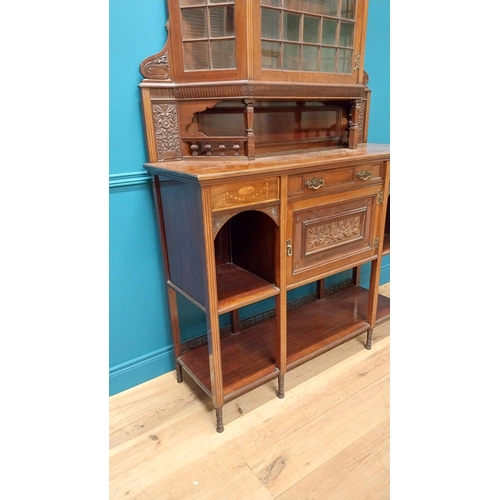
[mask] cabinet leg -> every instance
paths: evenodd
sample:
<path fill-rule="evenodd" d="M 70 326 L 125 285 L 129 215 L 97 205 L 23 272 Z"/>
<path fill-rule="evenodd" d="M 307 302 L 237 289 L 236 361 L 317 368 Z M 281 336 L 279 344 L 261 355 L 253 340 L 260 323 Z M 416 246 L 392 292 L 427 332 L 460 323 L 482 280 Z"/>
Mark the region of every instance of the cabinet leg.
<path fill-rule="evenodd" d="M 183 382 L 183 378 L 182 367 L 180 364 L 181 363 L 176 362 L 176 367 L 177 381 L 178 383 L 182 383 Z"/>
<path fill-rule="evenodd" d="M 216 428 L 217 432 L 222 433 L 224 430 L 223 421 L 223 417 L 222 408 L 217 408 L 215 409 L 216 415 L 216 419 L 217 423 L 216 424 Z"/>
<path fill-rule="evenodd" d="M 369 328 L 367 332 L 367 340 L 365 346 L 366 349 L 369 350 L 371 349 L 372 338 L 373 328 Z"/>
<path fill-rule="evenodd" d="M 277 394 L 278 398 L 283 399 L 285 395 L 284 392 L 284 376 L 283 374 L 279 374 L 278 377 L 278 392 Z"/>

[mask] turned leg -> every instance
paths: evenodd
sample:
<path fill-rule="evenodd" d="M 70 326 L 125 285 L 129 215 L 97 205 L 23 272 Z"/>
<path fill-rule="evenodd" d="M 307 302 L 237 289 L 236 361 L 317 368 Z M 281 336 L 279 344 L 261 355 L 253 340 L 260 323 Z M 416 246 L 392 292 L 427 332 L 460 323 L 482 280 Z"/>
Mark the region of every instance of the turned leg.
<path fill-rule="evenodd" d="M 216 424 L 216 428 L 217 432 L 221 433 L 224 431 L 223 420 L 222 408 L 217 408 L 215 409 L 216 415 L 216 419 L 217 423 Z"/>
<path fill-rule="evenodd" d="M 179 362 L 176 362 L 176 367 L 177 381 L 178 383 L 182 383 L 183 381 L 183 376 L 182 367 Z"/>
<path fill-rule="evenodd" d="M 283 399 L 285 395 L 284 394 L 284 376 L 283 374 L 279 374 L 278 377 L 278 392 L 277 394 L 278 398 Z"/>
<path fill-rule="evenodd" d="M 369 328 L 367 332 L 367 340 L 365 346 L 366 349 L 369 350 L 371 349 L 372 338 L 373 328 Z"/>

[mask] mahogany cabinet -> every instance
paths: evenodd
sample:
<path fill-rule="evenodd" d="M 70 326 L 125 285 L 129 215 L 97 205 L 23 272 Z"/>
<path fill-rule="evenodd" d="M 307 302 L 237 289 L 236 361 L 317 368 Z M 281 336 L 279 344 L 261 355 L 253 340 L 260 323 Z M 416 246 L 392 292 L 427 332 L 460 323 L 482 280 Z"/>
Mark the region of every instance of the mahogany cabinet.
<path fill-rule="evenodd" d="M 366 143 L 370 96 L 363 58 L 368 2 L 363 0 L 168 0 L 168 40 L 163 50 L 140 64 L 144 79 L 140 84 L 149 160 L 145 167 L 152 175 L 164 261 L 178 381 L 186 371 L 211 398 L 216 412 L 216 431 L 223 432 L 222 405 L 263 383 L 277 379 L 277 397 L 284 397 L 286 371 L 357 335 L 367 333 L 366 347 L 370 349 L 373 327 L 389 318 L 389 299 L 378 295 L 382 255 L 388 252 L 387 217 L 390 154 L 388 146 Z M 178 293 L 183 295 L 206 313 L 206 335 L 195 341 L 183 341 L 177 310 Z M 293 303 L 287 301 L 287 291 L 316 282 L 317 294 Z M 325 287 L 325 278 L 352 268 L 353 278 L 331 289 Z M 369 290 L 358 286 L 359 267 L 368 262 L 371 266 Z M 239 317 L 243 307 L 259 304 L 266 312 L 250 318 Z M 230 328 L 220 325 L 223 315 L 230 315 Z"/>

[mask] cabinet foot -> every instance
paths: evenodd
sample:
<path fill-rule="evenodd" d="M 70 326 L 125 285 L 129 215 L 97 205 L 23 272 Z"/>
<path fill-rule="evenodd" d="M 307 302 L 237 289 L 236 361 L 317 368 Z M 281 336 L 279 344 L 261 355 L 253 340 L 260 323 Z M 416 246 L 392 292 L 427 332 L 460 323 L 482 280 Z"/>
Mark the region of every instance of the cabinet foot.
<path fill-rule="evenodd" d="M 285 395 L 284 394 L 284 375 L 280 374 L 279 376 L 278 374 L 278 392 L 277 394 L 278 398 L 283 399 Z"/>
<path fill-rule="evenodd" d="M 183 382 L 183 378 L 182 367 L 177 361 L 176 366 L 177 382 L 180 383 L 182 383 Z"/>
<path fill-rule="evenodd" d="M 223 420 L 222 408 L 217 408 L 215 409 L 216 417 L 216 421 L 217 421 L 216 425 L 216 429 L 218 433 L 222 433 L 224 431 Z"/>
<path fill-rule="evenodd" d="M 365 346 L 366 349 L 369 350 L 371 349 L 372 337 L 373 330 L 371 327 L 367 332 L 367 340 Z"/>

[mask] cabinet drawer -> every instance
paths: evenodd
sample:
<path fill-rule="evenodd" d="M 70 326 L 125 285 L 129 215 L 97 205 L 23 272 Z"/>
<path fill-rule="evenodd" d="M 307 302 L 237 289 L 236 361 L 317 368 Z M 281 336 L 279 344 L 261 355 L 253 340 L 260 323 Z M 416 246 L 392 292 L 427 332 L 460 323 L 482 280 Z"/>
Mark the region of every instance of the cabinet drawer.
<path fill-rule="evenodd" d="M 279 177 L 246 181 L 233 182 L 211 187 L 210 190 L 212 210 L 224 210 L 237 207 L 257 205 L 268 202 L 279 200 Z"/>
<path fill-rule="evenodd" d="M 383 178 L 383 171 L 382 162 L 373 164 L 366 164 L 337 169 L 329 169 L 326 165 L 324 169 L 290 176 L 288 182 L 288 198 L 289 200 L 320 196 L 324 195 L 331 192 L 336 192 L 355 187 L 359 187 L 382 182 Z"/>
<path fill-rule="evenodd" d="M 375 238 L 380 211 L 378 187 L 374 186 L 372 188 L 355 190 L 348 196 L 334 195 L 320 199 L 322 204 L 300 201 L 291 205 L 291 242 L 292 248 L 289 265 L 290 272 L 289 277 L 290 283 L 299 282 L 311 276 L 335 270 L 356 262 L 370 259 L 376 254 L 377 242 Z"/>

